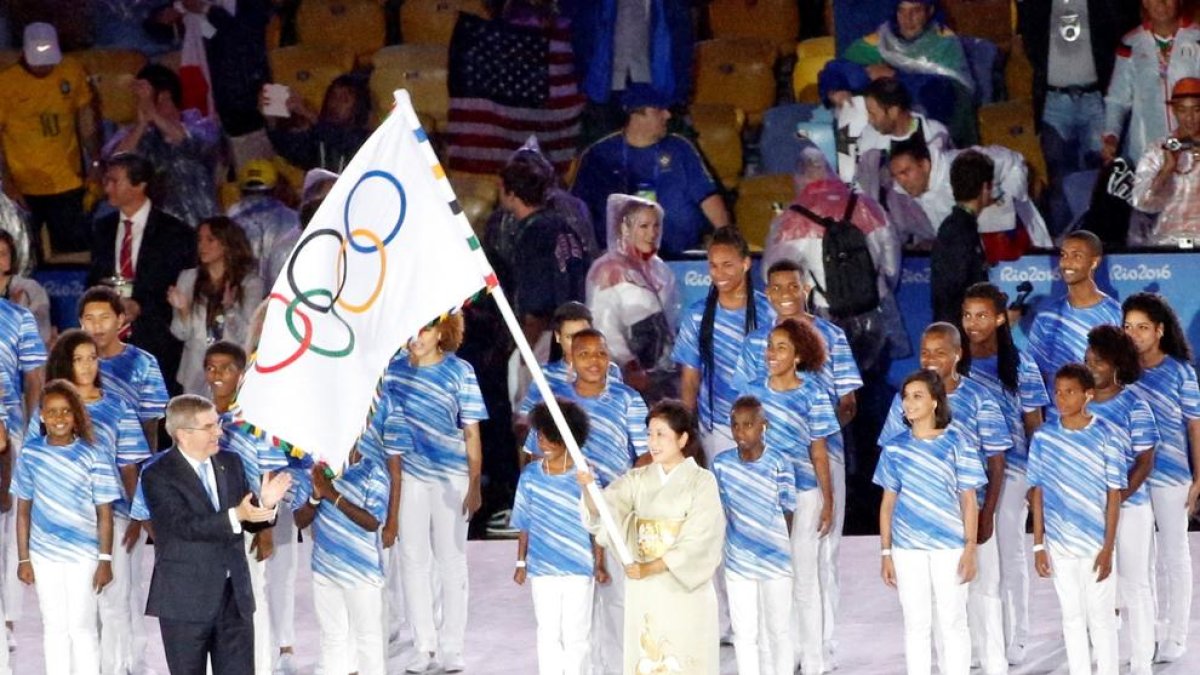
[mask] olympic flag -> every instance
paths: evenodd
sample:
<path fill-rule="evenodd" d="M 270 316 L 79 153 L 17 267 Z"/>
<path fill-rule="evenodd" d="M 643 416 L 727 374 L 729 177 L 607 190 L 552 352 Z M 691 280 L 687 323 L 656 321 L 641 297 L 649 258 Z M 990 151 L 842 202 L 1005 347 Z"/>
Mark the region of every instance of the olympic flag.
<path fill-rule="evenodd" d="M 261 339 L 238 393 L 241 418 L 264 433 L 340 468 L 366 424 L 378 382 L 394 354 L 424 326 L 497 282 L 414 111 L 407 91 L 395 91 L 395 109 L 349 163 L 297 243 L 271 291 Z"/>

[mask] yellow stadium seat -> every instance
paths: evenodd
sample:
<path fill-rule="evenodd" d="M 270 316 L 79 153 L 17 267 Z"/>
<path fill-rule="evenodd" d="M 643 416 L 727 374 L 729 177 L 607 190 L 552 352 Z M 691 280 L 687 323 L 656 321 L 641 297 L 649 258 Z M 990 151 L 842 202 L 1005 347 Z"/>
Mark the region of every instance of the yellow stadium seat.
<path fill-rule="evenodd" d="M 1030 195 L 1036 198 L 1041 192 L 1047 181 L 1047 167 L 1041 145 L 1035 131 L 1034 117 L 1032 102 L 1028 99 L 1021 99 L 982 106 L 979 110 L 979 125 L 982 144 L 987 145 L 998 145 L 1006 147 L 1023 155 L 1028 166 Z"/>
<path fill-rule="evenodd" d="M 490 16 L 484 0 L 404 0 L 400 10 L 400 29 L 403 42 L 407 44 L 428 44 L 449 45 L 458 14 L 462 12 L 485 17 Z"/>
<path fill-rule="evenodd" d="M 958 1 L 941 3 L 947 13 L 949 25 L 960 35 L 986 39 L 996 44 L 1001 50 L 1006 52 L 1010 49 L 1014 35 L 1013 25 L 1014 19 L 1014 9 L 1011 0 L 956 0 Z"/>
<path fill-rule="evenodd" d="M 758 38 L 730 38 L 703 41 L 696 45 L 696 89 L 694 102 L 704 104 L 726 104 L 733 105 L 744 111 L 750 124 L 757 127 L 761 122 L 762 113 L 773 105 L 776 99 L 776 86 L 773 68 L 778 54 L 772 42 Z"/>
<path fill-rule="evenodd" d="M 698 104 L 691 107 L 689 114 L 692 125 L 698 134 L 697 142 L 702 153 L 725 188 L 732 189 L 737 186 L 743 166 L 743 149 L 741 141 L 741 133 L 745 123 L 744 114 L 733 105 L 713 104 Z"/>
<path fill-rule="evenodd" d="M 766 174 L 742 179 L 739 187 L 735 210 L 735 218 L 740 230 L 751 245 L 760 249 L 764 246 L 772 219 L 782 209 L 786 208 L 792 202 L 795 193 L 792 174 Z"/>
<path fill-rule="evenodd" d="M 0 52 L 0 69 L 6 68 L 19 62 L 22 54 L 21 50 L 11 49 L 2 49 Z"/>
<path fill-rule="evenodd" d="M 497 206 L 499 195 L 499 182 L 495 176 L 457 172 L 449 175 L 449 179 L 458 201 L 477 236 L 482 239 L 488 219 Z"/>
<path fill-rule="evenodd" d="M 1027 98 L 1031 99 L 1033 95 L 1033 81 L 1034 77 L 1033 68 L 1025 52 L 1022 41 L 1019 37 L 1014 40 L 1011 51 L 1008 55 L 1005 71 L 1006 86 L 1009 99 L 1013 100 Z"/>
<path fill-rule="evenodd" d="M 752 3 L 745 0 L 712 0 L 708 7 L 710 27 L 715 38 L 754 37 L 767 39 L 777 46 L 781 58 L 792 53 L 798 38 L 800 27 L 799 4 L 794 0 L 758 0 Z"/>
<path fill-rule="evenodd" d="M 132 123 L 136 118 L 136 101 L 132 89 L 132 84 L 138 71 L 147 63 L 146 57 L 139 52 L 131 50 L 109 49 L 93 49 L 69 54 L 79 61 L 89 76 L 89 80 L 98 96 L 102 118 L 109 120 L 117 124 Z"/>
<path fill-rule="evenodd" d="M 178 73 L 181 66 L 181 51 L 175 50 L 153 58 L 152 62 L 165 66 Z"/>
<path fill-rule="evenodd" d="M 374 70 L 370 80 L 370 89 L 381 120 L 387 114 L 394 102 L 393 91 L 400 88 L 407 89 L 427 131 L 433 132 L 444 128 L 448 116 L 449 98 L 447 87 L 448 67 L 448 54 L 445 46 L 429 45 L 405 45 L 387 46 L 373 55 Z M 434 125 L 430 129 L 425 120 L 426 116 L 433 119 Z"/>
<path fill-rule="evenodd" d="M 818 90 L 818 78 L 819 74 L 829 61 L 836 57 L 836 47 L 834 38 L 826 36 L 805 40 L 799 43 L 796 48 L 797 62 L 793 71 L 792 83 L 793 91 L 796 102 L 816 104 L 820 102 Z"/>
<path fill-rule="evenodd" d="M 313 46 L 340 47 L 351 49 L 358 57 L 367 57 L 384 45 L 386 36 L 385 27 L 385 16 L 381 2 L 377 0 L 303 0 L 297 12 L 296 23 L 299 44 Z"/>
<path fill-rule="evenodd" d="M 273 82 L 286 85 L 299 95 L 314 110 L 319 111 L 323 103 L 326 90 L 335 78 L 352 70 L 355 62 L 355 55 L 353 51 L 343 48 L 306 45 L 296 45 L 274 49 L 268 52 Z"/>

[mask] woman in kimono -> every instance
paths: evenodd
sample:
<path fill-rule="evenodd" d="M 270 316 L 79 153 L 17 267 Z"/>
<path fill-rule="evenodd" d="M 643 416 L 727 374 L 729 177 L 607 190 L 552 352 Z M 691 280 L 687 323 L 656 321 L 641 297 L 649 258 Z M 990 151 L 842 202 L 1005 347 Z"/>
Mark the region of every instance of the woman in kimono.
<path fill-rule="evenodd" d="M 703 467 L 704 455 L 693 415 L 679 401 L 665 400 L 652 407 L 647 422 L 652 464 L 633 469 L 603 490 L 614 520 L 623 526 L 627 543 L 635 559 L 626 569 L 624 674 L 678 672 L 699 675 L 717 675 L 720 666 L 716 595 L 712 580 L 722 557 L 725 522 L 715 477 Z M 585 491 L 585 503 L 590 514 L 589 527 L 600 545 L 609 545 L 608 534 L 600 524 L 595 505 Z M 595 479 L 588 471 L 579 471 L 579 482 L 585 487 Z"/>
<path fill-rule="evenodd" d="M 668 266 L 658 255 L 662 234 L 663 208 L 654 202 L 630 195 L 612 194 L 607 201 L 607 253 L 593 264 L 587 276 L 587 303 L 594 316 L 594 327 L 604 333 L 612 359 L 622 370 L 624 381 L 639 391 L 651 404 L 663 398 L 677 396 L 678 375 L 671 356 L 679 307 L 674 275 Z"/>

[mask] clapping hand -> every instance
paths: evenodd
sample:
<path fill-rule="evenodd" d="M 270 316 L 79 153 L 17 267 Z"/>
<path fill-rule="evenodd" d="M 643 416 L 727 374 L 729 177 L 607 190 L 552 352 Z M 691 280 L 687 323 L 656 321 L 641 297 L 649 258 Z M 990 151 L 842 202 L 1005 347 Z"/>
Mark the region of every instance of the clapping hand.
<path fill-rule="evenodd" d="M 256 523 L 264 523 L 269 522 L 274 518 L 275 512 L 273 508 L 264 508 L 253 504 L 254 497 L 252 493 L 247 492 L 235 510 L 235 514 L 238 519 L 243 522 Z"/>
<path fill-rule="evenodd" d="M 277 472 L 262 481 L 260 492 L 261 497 L 260 501 L 262 506 L 267 509 L 273 509 L 282 499 L 290 487 L 292 482 L 292 478 L 289 472 Z"/>

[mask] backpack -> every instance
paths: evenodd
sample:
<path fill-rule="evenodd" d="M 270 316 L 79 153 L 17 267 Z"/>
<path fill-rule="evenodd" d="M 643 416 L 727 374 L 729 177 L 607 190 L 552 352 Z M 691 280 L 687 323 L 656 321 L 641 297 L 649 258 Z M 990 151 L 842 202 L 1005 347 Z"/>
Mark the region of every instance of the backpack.
<path fill-rule="evenodd" d="M 880 299 L 877 283 L 877 273 L 868 248 L 865 234 L 851 220 L 858 201 L 857 193 L 852 192 L 844 215 L 840 220 L 819 216 L 803 206 L 792 204 L 790 209 L 823 226 L 825 230 L 822 240 L 822 258 L 825 274 L 825 287 L 821 285 L 810 271 L 816 291 L 825 297 L 829 305 L 831 315 L 836 318 L 846 318 L 872 311 L 879 307 Z"/>

